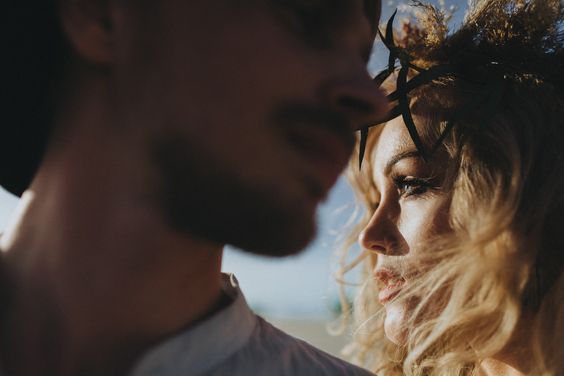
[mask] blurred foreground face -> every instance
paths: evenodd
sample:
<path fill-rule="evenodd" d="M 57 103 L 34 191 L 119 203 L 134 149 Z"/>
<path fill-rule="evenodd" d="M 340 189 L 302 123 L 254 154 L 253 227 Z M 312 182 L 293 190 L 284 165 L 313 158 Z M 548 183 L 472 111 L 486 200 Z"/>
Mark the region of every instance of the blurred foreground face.
<path fill-rule="evenodd" d="M 380 195 L 380 200 L 369 223 L 360 236 L 361 246 L 378 253 L 374 276 L 380 283 L 381 288 L 377 298 L 386 309 L 385 330 L 387 337 L 396 344 L 402 344 L 405 336 L 405 320 L 412 315 L 416 302 L 401 303 L 393 300 L 409 284 L 414 272 L 420 269 L 419 261 L 426 251 L 426 244 L 439 235 L 449 231 L 448 214 L 450 192 L 442 190 L 446 159 L 436 154 L 428 164 L 421 159 L 400 117 L 386 124 L 372 154 L 374 161 L 374 183 Z"/>
<path fill-rule="evenodd" d="M 295 1 L 158 0 L 133 4 L 126 1 L 121 17 L 123 48 L 117 58 L 115 94 L 119 101 L 120 115 L 134 137 L 142 140 L 161 183 L 159 195 L 167 220 L 178 231 L 213 241 L 231 244 L 254 252 L 279 255 L 296 252 L 308 243 L 315 231 L 314 210 L 325 197 L 346 164 L 353 147 L 353 131 L 382 115 L 384 100 L 372 84 L 365 68 L 372 41 L 369 24 L 363 12 L 362 1 L 340 0 L 322 1 L 309 13 Z"/>

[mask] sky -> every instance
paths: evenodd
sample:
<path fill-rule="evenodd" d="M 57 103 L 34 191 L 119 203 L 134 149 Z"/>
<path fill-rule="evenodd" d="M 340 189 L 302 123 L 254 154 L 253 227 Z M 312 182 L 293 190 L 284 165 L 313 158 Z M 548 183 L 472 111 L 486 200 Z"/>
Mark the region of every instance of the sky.
<path fill-rule="evenodd" d="M 356 208 L 352 192 L 345 179 L 341 178 L 327 200 L 320 208 L 318 215 L 318 236 L 306 250 L 299 255 L 278 259 L 274 259 L 249 255 L 239 250 L 227 247 L 224 257 L 222 270 L 235 273 L 250 305 L 257 311 L 270 317 L 293 318 L 312 318 L 329 317 L 338 300 L 337 287 L 333 274 L 337 267 L 337 259 L 335 255 L 337 237 L 344 235 L 344 225 L 349 220 Z M 4 191 L 0 191 L 0 230 L 4 228 L 17 204 L 17 199 Z M 374 74 L 384 68 L 387 53 L 381 44 L 376 44 L 369 66 L 369 71 Z M 451 23 L 455 26 L 461 22 L 466 6 L 466 0 L 453 0 L 446 3 L 459 7 Z M 382 21 L 387 20 L 401 1 L 384 1 Z M 357 277 L 353 275 L 350 280 L 354 282 Z"/>

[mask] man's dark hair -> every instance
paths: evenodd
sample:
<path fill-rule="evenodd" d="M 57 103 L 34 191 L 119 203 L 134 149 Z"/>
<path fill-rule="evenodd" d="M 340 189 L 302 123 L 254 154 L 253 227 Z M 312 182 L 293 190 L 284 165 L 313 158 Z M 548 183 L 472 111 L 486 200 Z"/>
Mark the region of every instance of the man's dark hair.
<path fill-rule="evenodd" d="M 66 48 L 66 42 L 59 23 L 56 0 L 7 0 L 8 4 L 3 6 L 3 16 L 1 22 L 1 47 L 3 51 L 3 60 L 1 94 L 0 101 L 1 107 L 0 166 L 0 185 L 13 194 L 20 195 L 27 188 L 33 177 L 44 153 L 55 108 L 53 97 L 57 97 L 56 88 L 60 81 Z"/>

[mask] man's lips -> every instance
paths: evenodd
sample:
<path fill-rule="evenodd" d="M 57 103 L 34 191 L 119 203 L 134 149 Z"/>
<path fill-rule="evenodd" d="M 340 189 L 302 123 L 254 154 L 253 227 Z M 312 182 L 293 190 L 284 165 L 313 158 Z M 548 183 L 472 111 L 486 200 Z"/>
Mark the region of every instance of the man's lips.
<path fill-rule="evenodd" d="M 374 278 L 382 283 L 383 287 L 380 291 L 378 295 L 378 299 L 380 303 L 384 305 L 390 301 L 398 295 L 406 281 L 401 275 L 388 268 L 378 268 L 374 273 Z"/>
<path fill-rule="evenodd" d="M 354 138 L 350 130 L 350 138 L 337 131 L 330 127 L 316 124 L 299 124 L 295 126 L 289 126 L 286 128 L 289 142 L 308 162 L 315 170 L 314 174 L 319 176 L 322 180 L 327 189 L 334 185 L 338 177 L 348 162 L 354 146 Z"/>
<path fill-rule="evenodd" d="M 353 150 L 355 141 L 354 131 L 345 115 L 322 106 L 299 102 L 289 102 L 284 104 L 273 112 L 272 119 L 287 140 L 290 146 L 297 151 L 311 172 L 307 175 L 319 185 L 324 194 L 333 186 L 341 172 L 348 162 Z"/>

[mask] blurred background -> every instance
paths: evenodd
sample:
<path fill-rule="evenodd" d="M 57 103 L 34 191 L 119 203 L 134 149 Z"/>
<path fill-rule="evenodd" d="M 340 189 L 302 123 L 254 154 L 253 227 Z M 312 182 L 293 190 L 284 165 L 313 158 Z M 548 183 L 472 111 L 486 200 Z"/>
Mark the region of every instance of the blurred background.
<path fill-rule="evenodd" d="M 304 252 L 299 255 L 280 259 L 252 256 L 231 247 L 227 247 L 223 262 L 223 270 L 236 275 L 250 305 L 258 313 L 282 329 L 315 345 L 337 356 L 348 339 L 349 333 L 345 333 L 339 336 L 328 335 L 327 325 L 334 324 L 340 310 L 338 287 L 333 274 L 338 269 L 337 244 L 343 235 L 347 221 L 354 215 L 355 203 L 352 192 L 345 179 L 341 178 L 328 199 L 321 207 L 318 213 L 318 236 Z M 463 19 L 468 0 L 432 0 L 431 3 L 446 9 L 457 9 L 451 21 L 451 29 L 456 29 Z M 17 204 L 17 198 L 1 190 L 0 195 L 0 231 L 4 228 Z M 387 57 L 387 50 L 377 42 L 369 66 L 370 73 L 375 74 L 385 68 Z M 405 4 L 409 1 L 383 1 L 383 12 L 381 22 L 385 23 L 395 9 L 399 9 L 398 19 L 407 16 Z M 352 273 L 346 280 L 354 282 L 356 277 Z"/>

